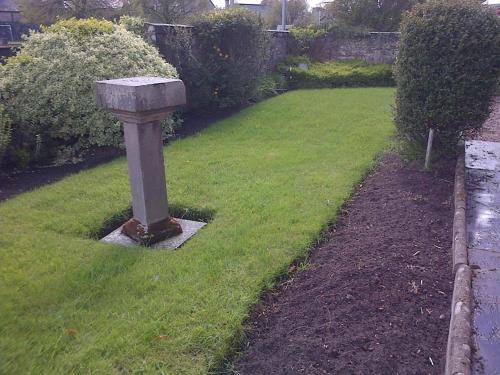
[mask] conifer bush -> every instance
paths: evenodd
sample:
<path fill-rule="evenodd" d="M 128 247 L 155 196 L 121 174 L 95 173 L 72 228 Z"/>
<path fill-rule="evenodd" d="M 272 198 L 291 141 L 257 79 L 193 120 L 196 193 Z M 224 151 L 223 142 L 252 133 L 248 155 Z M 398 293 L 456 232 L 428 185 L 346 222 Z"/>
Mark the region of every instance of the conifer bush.
<path fill-rule="evenodd" d="M 244 9 L 235 8 L 224 10 L 218 10 L 205 13 L 196 18 L 193 23 L 193 37 L 196 42 L 194 46 L 195 59 L 197 63 L 192 68 L 194 80 L 186 75 L 190 97 L 195 107 L 227 108 L 241 105 L 247 103 L 255 94 L 258 89 L 260 78 L 269 40 L 266 34 L 262 20 L 252 12 Z"/>
<path fill-rule="evenodd" d="M 401 27 L 401 37 L 395 72 L 397 86 L 396 109 L 395 119 L 400 134 L 410 140 L 423 145 L 427 140 L 428 129 L 433 128 L 440 145 L 446 150 L 454 149 L 458 141 L 467 130 L 478 129 L 489 115 L 491 100 L 495 92 L 500 66 L 500 29 L 498 17 L 475 0 L 432 0 L 416 6 L 404 17 Z"/>
<path fill-rule="evenodd" d="M 247 104 L 262 94 L 259 90 L 265 73 L 263 68 L 269 53 L 269 37 L 266 32 L 262 20 L 254 12 L 238 7 L 226 9 L 220 9 L 195 15 L 191 20 L 192 26 L 183 26 L 169 27 L 169 37 L 159 39 L 159 47 L 166 60 L 175 66 L 187 89 L 188 108 L 198 110 L 215 110 L 241 106 Z"/>

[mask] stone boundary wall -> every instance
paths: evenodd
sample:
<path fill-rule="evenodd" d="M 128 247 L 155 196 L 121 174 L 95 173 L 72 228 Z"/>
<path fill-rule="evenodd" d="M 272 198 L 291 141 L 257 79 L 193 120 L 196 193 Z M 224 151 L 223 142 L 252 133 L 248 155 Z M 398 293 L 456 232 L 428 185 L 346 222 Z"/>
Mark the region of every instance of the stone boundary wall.
<path fill-rule="evenodd" d="M 349 60 L 358 59 L 373 63 L 387 63 L 391 64 L 395 62 L 400 33 L 386 32 L 374 32 L 363 34 L 355 34 L 343 36 L 330 33 L 318 38 L 313 42 L 309 56 L 314 60 L 324 61 L 335 60 Z M 191 30 L 194 26 L 184 25 L 165 24 L 145 23 L 145 32 L 151 42 L 159 49 L 161 54 L 172 64 L 176 64 L 176 53 L 168 46 L 174 44 L 169 42 L 175 38 L 179 30 Z M 273 71 L 278 63 L 282 61 L 288 56 L 297 54 L 297 47 L 289 32 L 285 31 L 268 30 L 271 41 L 266 60 L 262 67 L 263 73 Z M 193 40 L 193 50 L 196 50 L 196 40 Z"/>
<path fill-rule="evenodd" d="M 295 44 L 288 31 L 267 30 L 270 35 L 271 42 L 270 45 L 270 49 L 267 55 L 267 58 L 264 64 L 263 70 L 267 72 L 275 70 L 276 65 L 285 60 L 287 56 L 294 54 L 295 48 Z"/>
<path fill-rule="evenodd" d="M 312 59 L 321 61 L 338 60 L 349 60 L 358 59 L 373 63 L 383 63 L 394 64 L 396 57 L 400 34 L 396 32 L 373 32 L 364 34 L 355 34 L 347 36 L 337 35 L 334 33 L 329 33 L 316 39 L 312 45 L 310 54 Z"/>

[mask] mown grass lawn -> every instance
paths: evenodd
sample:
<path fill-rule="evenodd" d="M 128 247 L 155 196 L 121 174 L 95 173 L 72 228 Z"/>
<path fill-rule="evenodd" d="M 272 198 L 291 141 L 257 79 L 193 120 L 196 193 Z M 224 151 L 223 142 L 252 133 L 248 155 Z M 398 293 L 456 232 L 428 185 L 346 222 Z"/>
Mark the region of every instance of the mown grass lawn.
<path fill-rule="evenodd" d="M 393 127 L 391 119 L 392 89 L 382 88 L 294 91 L 258 104 L 187 139 L 176 141 L 165 149 L 169 195 L 172 205 L 200 210 L 213 210 L 212 222 L 178 251 L 157 251 L 125 248 L 101 243 L 94 238 L 110 218 L 127 209 L 130 199 L 125 159 L 121 159 L 0 204 L 0 374 L 133 373 L 205 374 L 231 352 L 242 332 L 244 320 L 263 289 L 271 286 L 275 277 L 285 272 L 292 261 L 305 254 L 373 163 L 376 156 L 389 145 Z"/>

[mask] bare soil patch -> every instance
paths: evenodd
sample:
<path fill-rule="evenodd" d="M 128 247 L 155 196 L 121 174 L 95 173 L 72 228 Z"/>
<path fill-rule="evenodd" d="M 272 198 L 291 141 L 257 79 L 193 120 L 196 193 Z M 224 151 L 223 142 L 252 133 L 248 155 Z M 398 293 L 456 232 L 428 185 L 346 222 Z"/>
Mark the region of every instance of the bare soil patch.
<path fill-rule="evenodd" d="M 256 308 L 249 322 L 249 336 L 242 352 L 234 364 L 235 372 L 239 374 L 441 374 L 444 368 L 452 289 L 451 265 L 453 162 L 447 163 L 437 172 L 424 172 L 418 164 L 405 162 L 396 154 L 389 154 L 360 187 L 357 193 L 341 213 L 337 224 L 330 228 L 323 243 L 312 251 L 309 269 L 295 272 L 294 276 L 275 290 L 264 295 L 262 304 Z"/>

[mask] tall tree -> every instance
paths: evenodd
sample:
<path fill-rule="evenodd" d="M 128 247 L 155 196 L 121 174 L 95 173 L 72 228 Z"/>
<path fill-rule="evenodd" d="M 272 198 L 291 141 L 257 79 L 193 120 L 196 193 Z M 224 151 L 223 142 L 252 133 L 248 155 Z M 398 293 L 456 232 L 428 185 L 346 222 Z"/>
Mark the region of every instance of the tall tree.
<path fill-rule="evenodd" d="M 420 0 L 336 0 L 325 7 L 329 17 L 337 23 L 357 27 L 361 27 L 376 31 L 394 31 L 398 29 L 402 14 L 406 11 L 410 9 L 416 4 L 424 1 Z"/>
<path fill-rule="evenodd" d="M 52 23 L 58 16 L 62 16 L 65 10 L 64 7 L 64 2 L 61 0 L 46 0 L 42 1 L 36 0 L 18 0 L 22 15 L 24 21 L 29 23 L 44 24 Z"/>
<path fill-rule="evenodd" d="M 287 0 L 286 13 L 286 25 L 295 25 L 304 26 L 312 23 L 312 19 L 311 14 L 308 9 L 308 5 L 306 0 Z M 282 10 L 282 4 L 281 0 L 262 0 L 262 5 L 268 6 L 268 8 L 265 18 L 266 25 L 273 28 L 280 24 L 281 24 Z"/>
<path fill-rule="evenodd" d="M 119 9 L 122 5 L 120 1 L 114 0 L 64 0 L 65 8 L 71 15 L 77 18 L 86 18 L 88 17 L 109 14 L 113 13 L 114 10 Z"/>
<path fill-rule="evenodd" d="M 140 0 L 145 17 L 150 21 L 166 23 L 184 22 L 188 17 L 200 12 L 213 9 L 213 6 L 210 0 Z"/>
<path fill-rule="evenodd" d="M 144 17 L 144 8 L 143 10 L 142 0 L 122 0 L 123 5 L 122 6 L 121 10 L 121 14 L 126 15 L 138 17 Z"/>
<path fill-rule="evenodd" d="M 78 18 L 85 18 L 93 16 L 99 17 L 111 15 L 116 8 L 117 10 L 121 3 L 116 0 L 18 0 L 22 11 L 23 17 L 27 22 L 45 24 L 54 22 L 58 17 L 63 18 L 75 17 Z"/>

